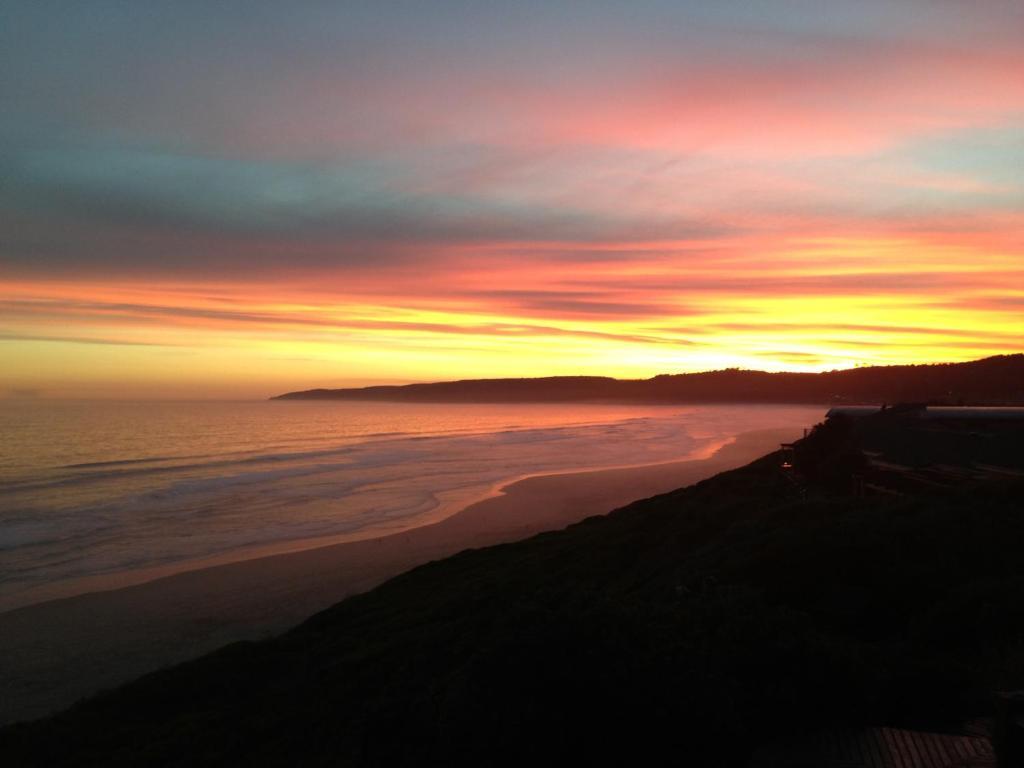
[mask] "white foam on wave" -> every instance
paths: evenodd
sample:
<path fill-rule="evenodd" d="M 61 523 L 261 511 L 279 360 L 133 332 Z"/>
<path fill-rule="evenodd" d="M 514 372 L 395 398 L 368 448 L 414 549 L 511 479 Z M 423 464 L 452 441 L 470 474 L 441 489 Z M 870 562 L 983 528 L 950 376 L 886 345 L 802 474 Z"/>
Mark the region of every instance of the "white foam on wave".
<path fill-rule="evenodd" d="M 482 497 L 503 481 L 532 474 L 654 463 L 685 458 L 742 431 L 788 424 L 795 416 L 784 408 L 690 407 L 574 424 L 516 425 L 486 431 L 469 426 L 420 434 L 365 430 L 358 438 L 342 435 L 333 446 L 318 438 L 302 449 L 280 451 L 282 440 L 267 441 L 262 451 L 252 446 L 196 462 L 195 454 L 178 463 L 161 459 L 85 462 L 24 484 L 8 484 L 0 494 L 5 512 L 0 513 L 0 606 L 44 584 L 213 557 L 275 543 L 341 536 L 362 536 L 414 527 L 433 518 L 445 500 L 449 505 Z M 450 420 L 453 406 L 438 412 Z"/>

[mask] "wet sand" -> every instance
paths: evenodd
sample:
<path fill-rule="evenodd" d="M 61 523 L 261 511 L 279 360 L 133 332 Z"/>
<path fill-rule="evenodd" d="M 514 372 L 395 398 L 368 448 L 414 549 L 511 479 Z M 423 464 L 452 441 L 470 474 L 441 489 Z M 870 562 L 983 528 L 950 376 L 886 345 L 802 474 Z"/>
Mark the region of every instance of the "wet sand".
<path fill-rule="evenodd" d="M 386 537 L 332 545 L 185 572 L 129 587 L 46 602 L 0 613 L 0 723 L 33 718 L 64 708 L 82 697 L 119 684 L 150 671 L 194 657 L 233 641 L 258 639 L 276 634 L 350 595 L 367 590 L 412 567 L 468 549 L 518 540 L 543 531 L 559 529 L 592 515 L 607 513 L 632 501 L 679 488 L 748 462 L 799 436 L 799 428 L 747 432 L 709 458 L 636 467 L 529 477 L 509 484 L 499 494 L 473 504 L 443 521 Z"/>

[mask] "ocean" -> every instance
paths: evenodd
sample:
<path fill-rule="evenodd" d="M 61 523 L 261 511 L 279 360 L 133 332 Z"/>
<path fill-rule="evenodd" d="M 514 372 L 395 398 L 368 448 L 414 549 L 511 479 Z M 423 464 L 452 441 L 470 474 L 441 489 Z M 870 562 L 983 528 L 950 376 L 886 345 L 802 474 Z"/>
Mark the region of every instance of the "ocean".
<path fill-rule="evenodd" d="M 706 456 L 738 434 L 757 429 L 811 425 L 823 418 L 823 408 L 808 406 L 644 406 L 601 404 L 429 404 L 330 402 L 154 402 L 18 401 L 0 401 L 0 610 L 99 588 L 124 585 L 194 567 L 335 542 L 381 536 L 438 521 L 516 479 L 535 474 L 646 464 Z"/>

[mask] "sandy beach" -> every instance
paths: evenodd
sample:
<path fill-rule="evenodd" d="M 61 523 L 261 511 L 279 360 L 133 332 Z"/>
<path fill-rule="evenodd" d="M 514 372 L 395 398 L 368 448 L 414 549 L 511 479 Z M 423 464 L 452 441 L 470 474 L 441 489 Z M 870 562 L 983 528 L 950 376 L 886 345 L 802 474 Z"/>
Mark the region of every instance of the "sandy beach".
<path fill-rule="evenodd" d="M 468 549 L 518 540 L 542 531 L 558 529 L 592 515 L 606 513 L 632 501 L 676 489 L 750 461 L 799 436 L 799 428 L 745 433 L 707 459 L 606 470 L 530 477 L 510 483 L 496 495 L 473 504 L 442 521 L 382 538 L 327 546 L 190 571 L 125 588 L 40 603 L 0 614 L 0 723 L 33 718 L 65 707 L 82 697 L 156 669 L 197 656 L 230 642 L 262 638 L 279 632 L 350 595 L 364 591 L 415 566 Z"/>

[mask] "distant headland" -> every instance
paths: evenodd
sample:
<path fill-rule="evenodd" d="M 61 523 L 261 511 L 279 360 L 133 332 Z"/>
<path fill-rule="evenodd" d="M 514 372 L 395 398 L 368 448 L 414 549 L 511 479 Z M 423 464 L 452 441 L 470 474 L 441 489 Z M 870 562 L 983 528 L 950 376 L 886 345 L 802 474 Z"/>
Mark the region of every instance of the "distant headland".
<path fill-rule="evenodd" d="M 855 368 L 817 373 L 773 372 L 733 369 L 697 373 L 667 374 L 641 380 L 620 380 L 608 377 L 586 376 L 485 379 L 341 389 L 315 389 L 281 394 L 271 400 L 342 400 L 435 403 L 492 403 L 608 401 L 651 404 L 662 403 L 803 403 L 842 404 L 917 402 L 938 405 L 1024 405 L 1024 354 L 994 356 L 972 362 Z"/>

